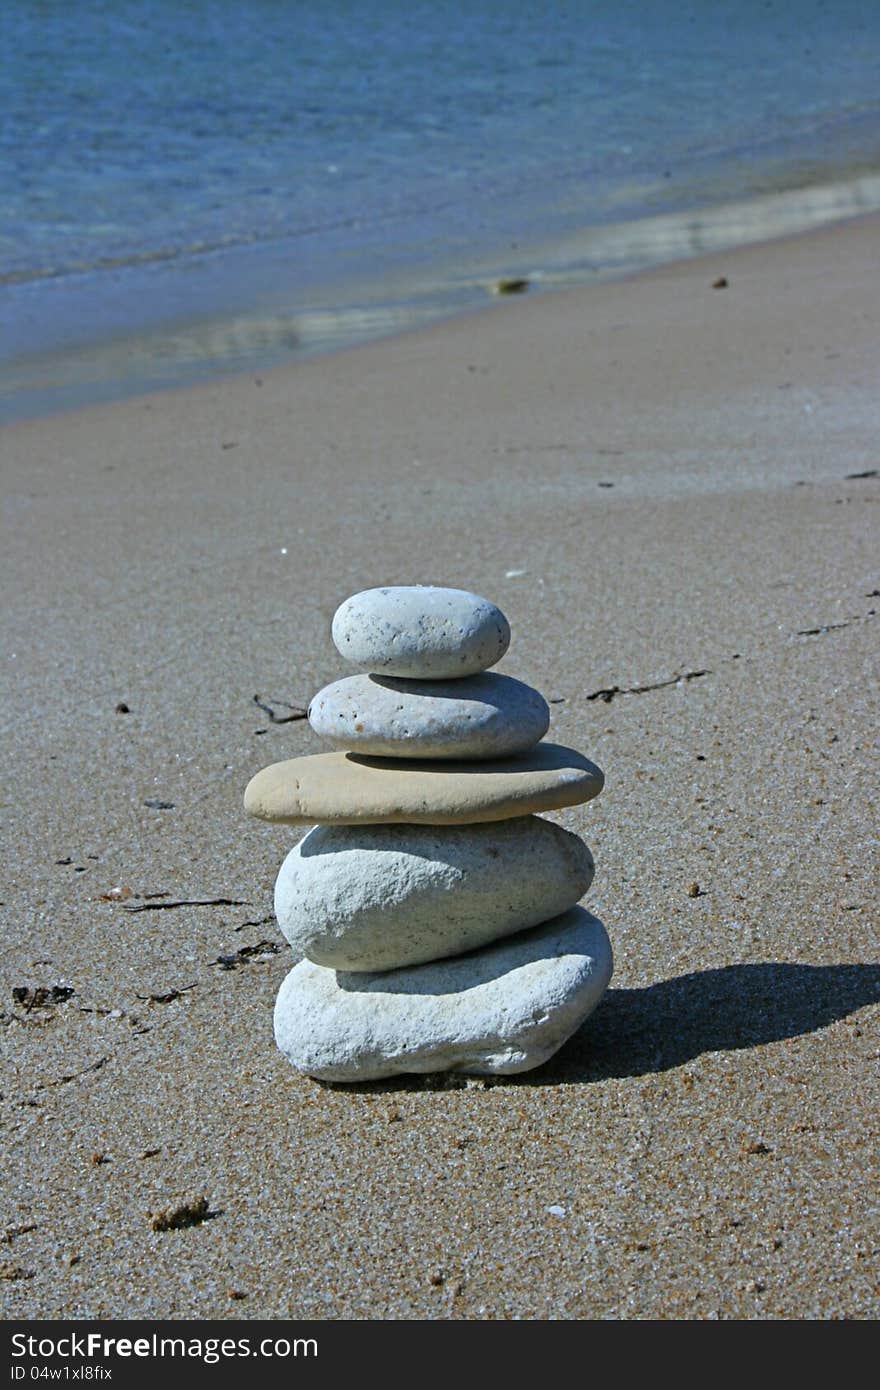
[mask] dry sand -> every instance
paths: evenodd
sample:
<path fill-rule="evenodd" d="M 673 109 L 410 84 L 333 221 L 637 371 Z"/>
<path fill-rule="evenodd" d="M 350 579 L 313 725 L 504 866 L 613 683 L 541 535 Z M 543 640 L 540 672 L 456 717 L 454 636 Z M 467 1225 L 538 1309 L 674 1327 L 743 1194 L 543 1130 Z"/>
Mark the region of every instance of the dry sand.
<path fill-rule="evenodd" d="M 8 1317 L 641 1318 L 870 1318 L 878 1313 L 876 816 L 875 787 L 880 469 L 878 220 L 868 220 L 571 293 L 506 300 L 445 325 L 270 374 L 9 427 L 0 438 L 8 519 L 2 558 L 11 693 L 5 703 L 6 842 L 2 893 L 3 1203 L 2 1298 Z M 514 641 L 500 669 L 538 685 L 554 702 L 551 738 L 583 749 L 608 775 L 600 801 L 557 816 L 593 846 L 598 872 L 586 904 L 606 921 L 616 952 L 616 974 L 602 1007 L 550 1065 L 500 1083 L 406 1080 L 364 1088 L 324 1087 L 293 1072 L 272 1041 L 272 1002 L 292 959 L 270 914 L 273 878 L 296 831 L 247 821 L 242 789 L 263 764 L 319 749 L 305 723 L 274 724 L 253 701 L 299 704 L 343 670 L 328 637 L 332 611 L 351 592 L 382 583 L 443 582 L 487 594 L 509 615 Z M 148 1214 L 206 1196 L 210 1218 L 183 1230 L 155 1231 Z M 232 905 L 168 907 L 172 900 L 219 899 Z M 23 992 L 68 985 L 68 998 Z"/>

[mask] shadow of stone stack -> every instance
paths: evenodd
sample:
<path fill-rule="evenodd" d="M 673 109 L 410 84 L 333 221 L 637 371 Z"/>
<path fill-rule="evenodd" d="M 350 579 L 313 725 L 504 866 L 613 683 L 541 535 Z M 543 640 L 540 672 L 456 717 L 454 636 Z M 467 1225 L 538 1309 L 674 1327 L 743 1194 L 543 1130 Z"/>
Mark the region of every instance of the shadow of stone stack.
<path fill-rule="evenodd" d="M 368 671 L 325 686 L 309 706 L 309 723 L 336 751 L 274 763 L 255 776 L 245 791 L 245 810 L 267 821 L 314 826 L 286 857 L 275 886 L 275 912 L 282 931 L 301 959 L 283 982 L 275 1008 L 275 1040 L 296 1068 L 321 1080 L 368 1080 L 403 1072 L 517 1073 L 540 1065 L 558 1049 L 599 1003 L 612 973 L 612 950 L 602 922 L 577 905 L 593 878 L 593 859 L 582 839 L 538 814 L 589 801 L 603 789 L 601 769 L 574 750 L 541 741 L 549 726 L 549 708 L 540 693 L 522 682 L 488 670 L 504 656 L 510 640 L 509 624 L 495 604 L 459 589 L 415 586 L 366 590 L 343 603 L 333 619 L 333 640 L 342 656 Z"/>

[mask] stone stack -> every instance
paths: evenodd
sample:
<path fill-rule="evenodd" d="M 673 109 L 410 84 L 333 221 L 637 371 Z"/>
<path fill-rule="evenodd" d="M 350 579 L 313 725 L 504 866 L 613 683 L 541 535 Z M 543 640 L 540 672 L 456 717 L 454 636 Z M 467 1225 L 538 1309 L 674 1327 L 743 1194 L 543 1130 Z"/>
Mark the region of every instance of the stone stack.
<path fill-rule="evenodd" d="M 549 707 L 536 689 L 488 669 L 504 657 L 510 638 L 509 624 L 494 603 L 457 589 L 415 586 L 368 590 L 345 601 L 334 616 L 332 634 L 340 655 L 369 671 L 325 686 L 309 706 L 309 723 L 336 751 L 276 763 L 254 776 L 245 793 L 246 811 L 267 821 L 314 826 L 286 857 L 275 886 L 275 909 L 280 928 L 301 959 L 283 982 L 275 1008 L 275 1040 L 296 1068 L 322 1080 L 345 1081 L 373 1079 L 400 1072 L 512 1073 L 538 1066 L 553 1054 L 598 1004 L 612 973 L 611 947 L 602 923 L 577 905 L 593 878 L 592 854 L 578 837 L 538 814 L 589 801 L 602 790 L 603 773 L 572 749 L 541 741 L 549 726 Z"/>

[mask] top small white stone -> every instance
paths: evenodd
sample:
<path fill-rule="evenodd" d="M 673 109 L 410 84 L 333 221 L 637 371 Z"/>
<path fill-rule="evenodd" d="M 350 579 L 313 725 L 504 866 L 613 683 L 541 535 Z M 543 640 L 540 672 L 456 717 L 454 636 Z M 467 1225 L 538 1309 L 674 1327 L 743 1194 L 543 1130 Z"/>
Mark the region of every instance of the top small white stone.
<path fill-rule="evenodd" d="M 446 679 L 473 675 L 492 667 L 504 656 L 510 641 L 510 627 L 502 612 L 491 602 L 467 591 L 437 586 L 394 586 L 363 591 L 347 599 L 336 612 L 332 626 L 332 638 L 342 657 L 371 673 L 415 679 Z"/>

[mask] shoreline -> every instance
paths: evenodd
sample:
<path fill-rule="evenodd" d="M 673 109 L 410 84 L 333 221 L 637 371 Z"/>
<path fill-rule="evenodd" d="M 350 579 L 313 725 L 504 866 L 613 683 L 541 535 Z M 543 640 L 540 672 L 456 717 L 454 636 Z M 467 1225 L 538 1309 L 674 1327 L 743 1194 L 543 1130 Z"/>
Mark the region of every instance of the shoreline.
<path fill-rule="evenodd" d="M 8 540 L 0 553 L 7 683 L 3 790 L 9 842 L 0 916 L 0 1012 L 5 1048 L 1 1304 L 11 1318 L 872 1320 L 878 1312 L 876 1189 L 878 967 L 875 779 L 878 465 L 876 216 L 555 294 L 512 296 L 483 311 L 302 363 L 12 424 L 2 433 Z M 540 689 L 552 703 L 550 740 L 581 749 L 606 772 L 602 796 L 555 818 L 590 844 L 598 870 L 584 905 L 607 925 L 616 964 L 609 991 L 586 1025 L 545 1067 L 502 1082 L 406 1077 L 385 1084 L 325 1087 L 295 1073 L 273 1042 L 273 1001 L 294 960 L 272 917 L 272 883 L 296 832 L 252 822 L 241 809 L 245 784 L 265 764 L 321 750 L 305 721 L 275 725 L 265 704 L 302 705 L 342 671 L 328 628 L 345 596 L 383 583 L 448 583 L 490 597 L 508 616 L 515 642 L 498 668 Z M 204 1200 L 211 1219 L 182 1230 L 155 1230 L 151 1214 Z"/>
<path fill-rule="evenodd" d="M 864 172 L 843 181 L 792 188 L 587 229 L 534 242 L 502 257 L 498 251 L 473 254 L 464 266 L 440 260 L 429 272 L 398 267 L 383 278 L 350 283 L 342 300 L 314 298 L 297 308 L 276 307 L 198 316 L 135 334 L 115 331 L 94 342 L 0 360 L 0 424 L 127 398 L 300 363 L 369 342 L 386 339 L 479 310 L 500 281 L 522 279 L 532 295 L 633 277 L 656 267 L 793 236 L 880 210 L 880 173 Z M 221 253 L 199 294 L 202 303 L 219 294 L 225 258 Z M 269 256 L 261 274 L 272 278 L 272 260 Z M 265 297 L 265 288 L 250 287 L 253 298 Z M 70 320 L 75 301 L 62 315 Z M 70 290 L 68 283 L 58 286 L 62 295 Z"/>

